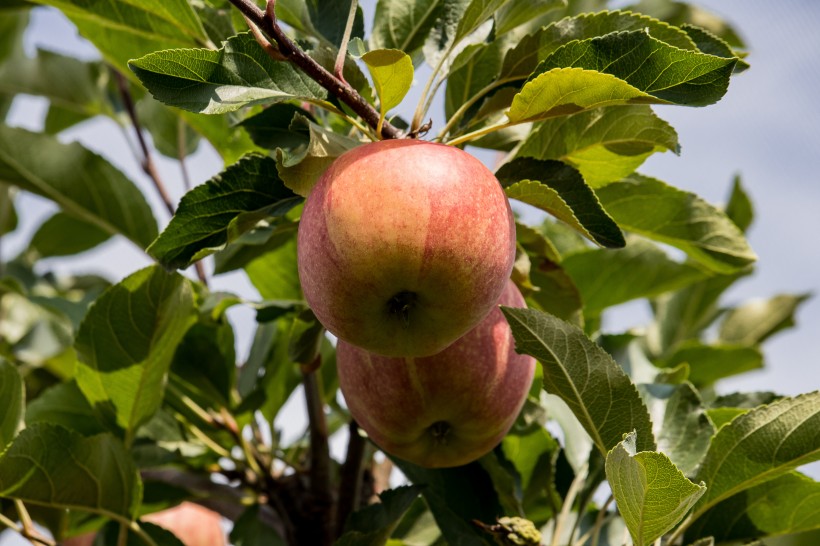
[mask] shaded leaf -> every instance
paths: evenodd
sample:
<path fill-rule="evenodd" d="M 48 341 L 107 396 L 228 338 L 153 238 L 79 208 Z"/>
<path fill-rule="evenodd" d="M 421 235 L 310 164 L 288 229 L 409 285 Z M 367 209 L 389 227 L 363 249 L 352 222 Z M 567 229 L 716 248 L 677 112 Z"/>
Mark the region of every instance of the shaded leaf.
<path fill-rule="evenodd" d="M 161 154 L 174 159 L 184 158 L 197 150 L 201 137 L 178 114 L 179 110 L 173 110 L 146 95 L 136 105 L 137 116 L 141 125 L 150 132 L 155 147 Z"/>
<path fill-rule="evenodd" d="M 706 489 L 703 484 L 697 485 L 688 480 L 664 454 L 650 451 L 636 452 L 636 436 L 634 432 L 625 435 L 624 440 L 609 452 L 606 459 L 606 474 L 620 513 L 626 522 L 635 545 L 640 546 L 650 544 L 675 526 L 704 493 Z"/>
<path fill-rule="evenodd" d="M 324 100 L 328 93 L 313 80 L 289 63 L 270 59 L 249 32 L 232 37 L 219 50 L 201 49 L 182 49 L 158 51 L 130 61 L 128 65 L 153 96 L 163 103 L 197 113 L 214 114 L 230 112 L 246 106 L 257 104 L 273 103 L 291 99 L 310 100 Z"/>
<path fill-rule="evenodd" d="M 761 343 L 776 333 L 794 325 L 795 321 L 794 315 L 801 304 L 810 298 L 809 294 L 794 295 L 782 294 L 766 300 L 753 301 L 730 310 L 725 316 L 720 326 L 719 337 L 724 342 L 742 345 L 752 345 Z"/>
<path fill-rule="evenodd" d="M 108 240 L 112 235 L 95 224 L 89 223 L 62 212 L 58 212 L 46 220 L 38 229 L 32 237 L 28 251 L 40 258 L 46 258 L 58 256 L 66 256 L 80 253 L 91 249 Z"/>
<path fill-rule="evenodd" d="M 118 284 L 109 288 L 90 308 L 80 327 L 75 343 L 80 359 L 77 369 L 77 382 L 89 402 L 107 421 L 123 431 L 127 440 L 132 438 L 138 427 L 149 420 L 162 403 L 166 375 L 178 344 L 189 327 L 195 320 L 193 296 L 190 282 L 180 275 L 167 273 L 156 265 L 134 273 Z"/>
<path fill-rule="evenodd" d="M 603 246 L 617 248 L 623 247 L 625 243 L 622 232 L 603 209 L 594 192 L 587 186 L 579 173 L 573 168 L 560 162 L 549 160 L 545 161 L 528 158 L 517 158 L 505 164 L 496 172 L 496 176 L 505 188 L 508 197 L 520 200 L 549 212 L 575 229 L 585 236 Z"/>
<path fill-rule="evenodd" d="M 49 423 L 62 426 L 86 436 L 97 434 L 105 432 L 105 427 L 100 421 L 96 412 L 86 399 L 75 381 L 57 384 L 45 390 L 35 399 L 28 404 L 25 417 L 27 426 L 39 423 Z"/>
<path fill-rule="evenodd" d="M 654 296 L 683 287 L 706 277 L 703 271 L 691 265 L 674 261 L 661 249 L 656 245 L 636 237 L 629 237 L 625 248 L 616 250 L 604 249 L 594 249 L 569 255 L 562 260 L 561 265 L 570 276 L 580 292 L 586 314 L 596 314 L 608 307 L 635 299 Z"/>
<path fill-rule="evenodd" d="M 687 536 L 699 536 L 712 535 L 718 540 L 729 540 L 750 539 L 768 536 L 802 532 L 820 528 L 820 483 L 798 472 L 790 472 L 780 477 L 733 496 L 716 505 L 702 516 L 687 532 Z"/>
<path fill-rule="evenodd" d="M 302 302 L 303 298 L 296 265 L 297 256 L 296 237 L 291 237 L 275 249 L 255 259 L 245 266 L 245 270 L 251 282 L 265 300 L 280 300 L 294 302 Z"/>
<path fill-rule="evenodd" d="M 547 314 L 534 310 L 501 307 L 516 339 L 516 350 L 534 356 L 544 366 L 544 388 L 548 393 L 559 395 L 570 408 L 592 438 L 595 445 L 604 454 L 620 442 L 626 431 L 634 430 L 638 432 L 639 449 L 644 450 L 654 450 L 655 446 L 648 412 L 637 390 L 621 367 L 599 346 L 587 338 L 580 329 Z"/>
<path fill-rule="evenodd" d="M 36 504 L 55 507 L 80 509 L 107 515 L 131 518 L 135 515 L 142 493 L 142 484 L 136 468 L 122 444 L 111 435 L 103 434 L 88 438 L 60 426 L 42 423 L 29 426 L 20 433 L 0 461 L 0 497 L 11 497 Z"/>
<path fill-rule="evenodd" d="M 230 543 L 236 546 L 287 546 L 283 539 L 278 533 L 264 523 L 259 516 L 260 509 L 260 505 L 253 505 L 246 509 L 236 521 L 230 533 Z"/>
<path fill-rule="evenodd" d="M 0 454 L 12 442 L 22 423 L 25 407 L 25 393 L 23 381 L 16 367 L 0 356 L 0 400 L 4 401 L 0 409 Z"/>
<path fill-rule="evenodd" d="M 495 11 L 508 2 L 510 0 L 472 0 L 467 6 L 462 15 L 457 26 L 454 39 L 457 42 L 473 32 L 486 21 L 491 18 Z"/>
<path fill-rule="evenodd" d="M 472 0 L 451 0 L 442 2 L 440 10 L 437 14 L 433 25 L 424 42 L 422 50 L 426 61 L 429 65 L 435 67 L 450 50 L 454 46 L 456 32 L 465 11 Z"/>
<path fill-rule="evenodd" d="M 141 248 L 145 248 L 157 236 L 156 222 L 150 207 L 137 187 L 109 162 L 76 143 L 64 144 L 49 136 L 0 125 L 0 181 L 47 198 L 55 202 L 67 213 L 77 218 L 96 225 L 108 233 L 123 235 L 137 244 Z"/>
<path fill-rule="evenodd" d="M 308 15 L 312 26 L 321 36 L 338 49 L 342 39 L 349 16 L 351 0 L 310 0 L 306 2 Z M 351 31 L 351 36 L 361 38 L 364 34 L 363 14 L 361 6 L 357 6 Z"/>
<path fill-rule="evenodd" d="M 384 491 L 379 494 L 380 502 L 366 507 L 350 515 L 345 526 L 344 532 L 334 544 L 338 546 L 380 546 L 386 543 L 396 526 L 414 501 L 419 495 L 423 488 L 417 485 L 410 485 Z"/>
<path fill-rule="evenodd" d="M 691 24 L 684 24 L 679 27 L 687 33 L 697 46 L 698 49 L 704 53 L 720 57 L 728 58 L 739 57 L 739 54 L 732 49 L 724 40 L 705 29 Z M 741 58 L 739 58 L 734 70 L 736 74 L 749 68 L 749 64 Z"/>
<path fill-rule="evenodd" d="M 444 0 L 382 0 L 376 3 L 375 18 L 369 40 L 371 49 L 397 49 L 405 52 L 412 56 L 421 48 L 445 4 Z"/>
<path fill-rule="evenodd" d="M 676 132 L 670 125 L 655 115 L 649 106 L 632 105 L 591 110 L 573 115 L 544 121 L 525 139 L 517 153 L 518 156 L 560 160 L 578 169 L 587 184 L 594 188 L 619 180 L 634 172 L 650 155 L 659 152 L 672 151 L 678 154 L 679 148 Z"/>
<path fill-rule="evenodd" d="M 272 158 L 255 155 L 250 155 L 186 194 L 182 199 L 176 213 L 167 227 L 148 249 L 149 253 L 168 268 L 185 268 L 195 261 L 218 250 L 255 226 L 257 222 L 271 216 L 283 215 L 302 200 L 283 184 L 276 170 L 276 162 Z"/>
<path fill-rule="evenodd" d="M 723 212 L 691 193 L 680 190 L 653 178 L 634 174 L 623 180 L 600 188 L 596 192 L 604 208 L 621 227 L 652 239 L 672 245 L 684 251 L 693 259 L 712 270 L 721 273 L 731 273 L 739 271 L 757 259 L 740 230 Z"/>
<path fill-rule="evenodd" d="M 769 405 L 759 407 L 739 416 L 721 428 L 714 438 L 695 479 L 706 482 L 708 490 L 695 507 L 694 520 L 714 505 L 740 492 L 780 476 L 801 465 L 820 459 L 820 391 L 777 401 Z"/>
<path fill-rule="evenodd" d="M 308 117 L 308 112 L 295 105 L 287 103 L 272 104 L 260 112 L 242 121 L 239 126 L 245 129 L 256 144 L 264 148 L 270 149 L 281 148 L 285 150 L 291 150 L 300 146 L 305 145 L 309 142 L 309 136 L 300 131 L 291 131 L 291 125 L 296 114 Z"/>
<path fill-rule="evenodd" d="M 14 200 L 15 196 L 14 191 L 11 187 L 0 184 L 0 237 L 15 230 L 18 224 L 18 216 L 14 204 Z"/>
<path fill-rule="evenodd" d="M 681 345 L 661 362 L 665 366 L 673 366 L 683 363 L 688 363 L 690 370 L 690 381 L 698 386 L 708 386 L 723 378 L 758 369 L 763 367 L 763 354 L 758 347 L 739 344 L 713 344 L 709 345 L 693 340 Z"/>
<path fill-rule="evenodd" d="M 754 208 L 750 198 L 741 183 L 740 177 L 736 176 L 733 181 L 732 188 L 728 203 L 725 209 L 726 215 L 744 232 L 746 232 L 754 220 Z"/>
<path fill-rule="evenodd" d="M 508 0 L 495 12 L 494 19 L 495 23 L 494 32 L 496 36 L 500 36 L 538 17 L 555 9 L 566 6 L 566 0 L 547 0 L 538 2 L 534 4 L 531 0 Z"/>

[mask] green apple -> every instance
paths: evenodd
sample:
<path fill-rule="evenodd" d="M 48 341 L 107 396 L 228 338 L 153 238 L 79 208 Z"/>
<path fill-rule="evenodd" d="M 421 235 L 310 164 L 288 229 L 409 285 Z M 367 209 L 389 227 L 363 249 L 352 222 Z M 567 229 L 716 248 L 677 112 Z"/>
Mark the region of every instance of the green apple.
<path fill-rule="evenodd" d="M 386 140 L 360 146 L 341 155 L 322 175 L 306 201 L 298 232 L 298 271 L 304 295 L 318 319 L 334 336 L 378 354 L 389 356 L 428 356 L 441 351 L 481 321 L 495 304 L 509 277 L 515 256 L 515 225 L 509 203 L 497 179 L 480 161 L 456 147 L 415 140 Z"/>
<path fill-rule="evenodd" d="M 443 351 L 433 356 L 394 358 L 376 355 L 342 341 L 337 344 L 337 364 L 341 389 L 351 414 L 376 445 L 391 455 L 425 467 L 447 467 L 465 464 L 478 458 L 493 449 L 510 429 L 526 398 L 534 376 L 535 360 L 530 356 L 515 353 L 512 333 L 500 309 L 496 307 L 481 323 Z M 525 307 L 523 296 L 510 280 L 497 303 L 504 306 Z"/>

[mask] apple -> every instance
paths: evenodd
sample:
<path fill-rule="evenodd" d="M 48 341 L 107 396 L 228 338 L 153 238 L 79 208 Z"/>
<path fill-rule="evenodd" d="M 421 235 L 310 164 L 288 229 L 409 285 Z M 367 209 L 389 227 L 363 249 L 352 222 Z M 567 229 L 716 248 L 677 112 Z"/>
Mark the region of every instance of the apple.
<path fill-rule="evenodd" d="M 443 351 L 432 356 L 399 358 L 379 356 L 340 340 L 337 347 L 337 364 L 341 390 L 351 414 L 375 444 L 389 454 L 424 467 L 443 467 L 458 466 L 473 461 L 493 449 L 511 428 L 526 398 L 534 376 L 535 360 L 530 356 L 515 353 L 512 333 L 501 311 L 497 306 L 481 323 Z M 504 306 L 525 307 L 524 299 L 514 284 L 509 280 L 497 303 Z"/>
<path fill-rule="evenodd" d="M 150 522 L 169 530 L 186 546 L 225 546 L 226 542 L 225 533 L 221 525 L 222 518 L 219 514 L 197 504 L 189 502 L 184 502 L 172 508 L 143 516 L 141 520 Z M 92 546 L 96 535 L 92 533 L 69 538 L 61 542 L 61 546 Z"/>
<path fill-rule="evenodd" d="M 355 148 L 338 157 L 320 178 L 306 200 L 298 232 L 298 273 L 305 297 L 319 321 L 335 336 L 372 352 L 388 356 L 428 356 L 439 352 L 480 322 L 495 304 L 509 277 L 515 256 L 515 225 L 509 203 L 497 179 L 480 161 L 456 147 L 408 139 L 379 141 Z"/>

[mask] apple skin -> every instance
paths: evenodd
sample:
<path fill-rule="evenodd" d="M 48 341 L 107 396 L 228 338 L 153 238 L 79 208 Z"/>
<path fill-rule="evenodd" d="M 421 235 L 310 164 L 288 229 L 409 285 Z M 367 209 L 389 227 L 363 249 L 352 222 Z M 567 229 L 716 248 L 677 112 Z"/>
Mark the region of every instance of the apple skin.
<path fill-rule="evenodd" d="M 421 466 L 432 468 L 458 466 L 471 462 L 493 449 L 511 428 L 526 398 L 534 376 L 535 360 L 530 356 L 515 353 L 512 333 L 501 310 L 497 306 L 479 325 L 440 353 L 422 358 L 393 358 L 376 355 L 342 341 L 337 345 L 337 366 L 341 389 L 351 414 L 376 445 L 389 454 Z M 510 280 L 497 303 L 512 307 L 525 307 L 523 296 Z"/>
<path fill-rule="evenodd" d="M 306 201 L 298 233 L 298 272 L 304 295 L 319 321 L 336 337 L 375 353 L 388 356 L 428 356 L 439 352 L 480 322 L 495 304 L 509 277 L 515 257 L 515 224 L 508 200 L 496 177 L 478 160 L 456 147 L 415 140 L 385 140 L 356 147 L 337 158 L 320 178 Z"/>
<path fill-rule="evenodd" d="M 221 516 L 215 512 L 191 502 L 184 502 L 172 508 L 143 516 L 141 520 L 153 523 L 170 531 L 186 546 L 225 546 L 226 542 L 225 533 L 221 526 Z M 61 546 L 92 546 L 96 534 L 91 533 L 70 538 L 61 542 Z"/>

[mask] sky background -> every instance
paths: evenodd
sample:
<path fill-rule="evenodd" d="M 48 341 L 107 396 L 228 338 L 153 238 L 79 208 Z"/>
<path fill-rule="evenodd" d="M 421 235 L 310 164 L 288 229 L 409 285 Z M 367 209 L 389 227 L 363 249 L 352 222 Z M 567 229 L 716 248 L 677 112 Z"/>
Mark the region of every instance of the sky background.
<path fill-rule="evenodd" d="M 695 3 L 725 16 L 734 24 L 749 46 L 751 69 L 732 79 L 727 95 L 716 105 L 704 108 L 658 107 L 655 111 L 678 131 L 682 155 L 657 154 L 645 163 L 641 172 L 695 193 L 716 204 L 724 203 L 734 176 L 739 174 L 756 207 L 756 219 L 749 233 L 750 243 L 760 258 L 756 272 L 727 294 L 727 303 L 738 303 L 753 297 L 769 297 L 781 292 L 820 294 L 820 183 L 820 105 L 817 98 L 820 81 L 820 3 L 816 0 L 703 0 Z M 800 308 L 797 328 L 778 335 L 765 344 L 766 369 L 721 382 L 719 391 L 770 390 L 789 395 L 820 389 L 820 301 L 815 296 Z M 169 218 L 140 169 L 121 130 L 110 120 L 92 120 L 63 133 L 63 141 L 77 140 L 109 159 L 144 189 L 162 226 Z M 95 250 L 73 258 L 46 261 L 46 265 L 60 272 L 99 272 L 116 281 L 151 262 L 130 245 L 112 240 Z M 37 46 L 88 59 L 97 58 L 95 49 L 79 37 L 71 24 L 56 10 L 36 8 L 25 40 L 30 53 Z M 17 232 L 3 240 L 2 259 L 8 259 L 24 248 L 32 232 L 57 208 L 40 198 L 22 194 L 17 203 L 21 224 Z M 36 98 L 18 97 L 7 123 L 36 130 L 41 129 L 45 103 Z M 194 184 L 202 182 L 221 170 L 222 162 L 205 143 L 187 163 Z M 615 332 L 645 321 L 648 315 L 645 301 L 624 305 L 607 317 L 606 327 Z M 252 331 L 253 311 L 235 307 L 230 316 L 237 328 L 240 354 L 245 354 Z M 256 294 L 242 274 L 215 277 L 211 283 L 214 290 L 228 290 L 256 298 Z M 158 157 L 160 172 L 176 199 L 184 192 L 177 163 Z M 293 430 L 299 430 L 304 422 L 300 400 L 291 403 L 285 417 Z M 364 1 L 365 13 L 372 17 L 372 1 Z M 820 478 L 820 466 L 814 465 L 809 472 Z M 412 112 L 412 96 L 402 113 Z"/>

